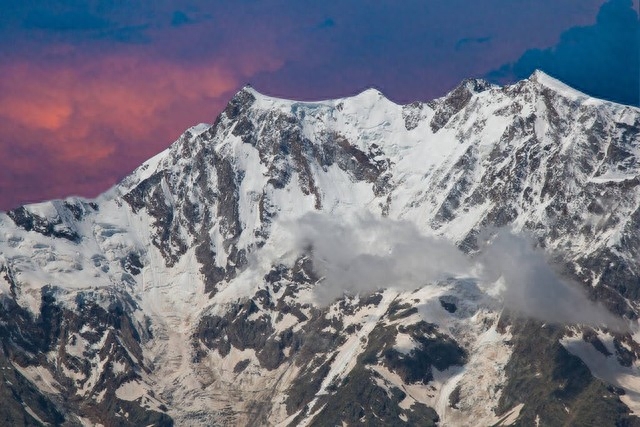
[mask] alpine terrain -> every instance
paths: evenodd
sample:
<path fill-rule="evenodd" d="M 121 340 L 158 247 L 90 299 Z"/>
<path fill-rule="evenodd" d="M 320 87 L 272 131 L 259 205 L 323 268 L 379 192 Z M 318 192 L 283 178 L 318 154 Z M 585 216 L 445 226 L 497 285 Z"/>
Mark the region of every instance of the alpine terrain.
<path fill-rule="evenodd" d="M 398 106 L 373 89 L 348 98 L 318 102 L 299 102 L 268 97 L 247 86 L 235 95 L 213 125 L 192 126 L 169 148 L 146 162 L 120 183 L 94 200 L 75 198 L 28 205 L 0 214 L 0 425 L 313 426 L 357 425 L 476 426 L 480 425 L 601 426 L 640 426 L 640 216 L 640 109 L 591 98 L 540 72 L 505 88 L 470 79 L 441 99 Z"/>

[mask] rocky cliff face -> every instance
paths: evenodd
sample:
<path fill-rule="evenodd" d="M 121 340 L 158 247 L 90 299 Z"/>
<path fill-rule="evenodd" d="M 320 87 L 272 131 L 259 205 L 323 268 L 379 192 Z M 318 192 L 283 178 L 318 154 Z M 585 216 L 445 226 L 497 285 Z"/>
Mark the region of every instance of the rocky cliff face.
<path fill-rule="evenodd" d="M 395 241 L 405 242 L 402 232 L 451 242 L 472 265 L 487 239 L 499 229 L 528 233 L 561 275 L 629 325 L 637 321 L 640 298 L 640 180 L 639 176 L 640 110 L 589 98 L 540 72 L 512 86 L 498 87 L 476 80 L 466 81 L 442 99 L 399 106 L 372 89 L 351 98 L 311 103 L 274 99 L 244 87 L 213 124 L 193 127 L 164 152 L 149 160 L 121 183 L 95 200 L 70 199 L 21 207 L 0 216 L 0 365 L 1 423 L 15 425 L 334 425 L 342 423 L 376 425 L 637 425 L 640 408 L 640 335 L 603 325 L 543 323 L 507 306 L 482 277 L 454 274 L 418 277 L 402 273 L 441 262 L 439 249 L 428 253 L 394 247 L 382 255 L 371 247 L 355 258 L 348 237 L 360 228 L 360 247 L 377 235 L 396 234 Z M 349 260 L 337 270 L 321 265 L 322 241 L 305 238 L 301 221 L 333 241 L 346 236 L 332 260 Z M 374 262 L 357 271 L 353 265 L 371 259 L 385 261 L 402 256 L 401 273 L 376 272 Z M 320 298 L 337 280 L 340 298 Z"/>

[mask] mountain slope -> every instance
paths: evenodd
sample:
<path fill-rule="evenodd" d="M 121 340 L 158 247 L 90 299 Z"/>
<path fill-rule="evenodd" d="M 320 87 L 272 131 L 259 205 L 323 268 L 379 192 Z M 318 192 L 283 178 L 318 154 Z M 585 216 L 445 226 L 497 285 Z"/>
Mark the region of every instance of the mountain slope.
<path fill-rule="evenodd" d="M 14 421 L 22 406 L 24 422 L 121 425 L 334 425 L 343 422 L 376 425 L 455 425 L 502 424 L 633 425 L 640 410 L 638 362 L 640 336 L 584 325 L 542 324 L 503 302 L 492 280 L 442 270 L 478 260 L 487 238 L 497 227 L 530 234 L 565 279 L 630 322 L 638 318 L 639 182 L 640 110 L 590 98 L 539 72 L 528 79 L 504 88 L 469 79 L 440 100 L 399 106 L 372 89 L 350 98 L 318 102 L 297 102 L 267 97 L 248 87 L 238 93 L 213 125 L 194 126 L 166 150 L 145 163 L 121 183 L 94 200 L 70 199 L 26 206 L 0 215 L 0 327 L 6 371 L 0 391 L 15 397 L 0 415 Z M 534 300 L 527 299 L 529 314 L 536 317 Z M 447 241 L 469 256 L 449 249 Z"/>

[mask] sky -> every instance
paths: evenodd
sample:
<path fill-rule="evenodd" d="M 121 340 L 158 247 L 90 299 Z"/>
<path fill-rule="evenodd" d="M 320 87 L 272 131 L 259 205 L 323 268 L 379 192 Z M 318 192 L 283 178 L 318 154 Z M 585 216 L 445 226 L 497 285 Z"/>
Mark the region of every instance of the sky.
<path fill-rule="evenodd" d="M 350 0 L 346 1 L 270 0 L 201 1 L 44 0 L 0 1 L 0 211 L 27 203 L 75 195 L 94 197 L 119 181 L 145 160 L 164 149 L 189 127 L 201 122 L 212 123 L 234 93 L 247 83 L 265 94 L 299 100 L 327 99 L 352 95 L 373 86 L 395 102 L 425 101 L 444 95 L 465 78 L 484 78 L 503 85 L 522 79 L 538 68 L 593 96 L 638 106 L 640 72 L 638 0 Z"/>

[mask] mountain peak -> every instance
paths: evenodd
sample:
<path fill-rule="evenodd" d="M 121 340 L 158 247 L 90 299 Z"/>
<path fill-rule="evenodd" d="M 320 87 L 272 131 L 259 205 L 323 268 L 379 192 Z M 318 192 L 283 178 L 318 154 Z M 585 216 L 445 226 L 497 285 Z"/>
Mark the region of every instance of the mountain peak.
<path fill-rule="evenodd" d="M 234 97 L 244 93 L 256 97 L 256 98 L 265 96 L 256 90 L 251 84 L 247 83 L 238 91 Z"/>
<path fill-rule="evenodd" d="M 385 98 L 383 99 L 387 99 L 387 98 L 382 92 L 375 88 L 371 87 L 370 87 L 353 96 L 349 97 L 347 97 L 344 99 L 355 98 L 380 99 Z"/>
<path fill-rule="evenodd" d="M 462 81 L 458 87 L 458 88 L 463 87 L 469 91 L 473 93 L 480 93 L 492 88 L 497 87 L 497 86 L 491 83 L 486 80 L 477 78 L 470 78 Z"/>
<path fill-rule="evenodd" d="M 530 77 L 526 80 L 531 82 L 536 83 L 561 95 L 573 100 L 584 100 L 590 98 L 589 96 L 578 90 L 566 84 L 539 69 L 534 71 Z"/>

